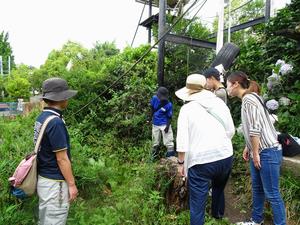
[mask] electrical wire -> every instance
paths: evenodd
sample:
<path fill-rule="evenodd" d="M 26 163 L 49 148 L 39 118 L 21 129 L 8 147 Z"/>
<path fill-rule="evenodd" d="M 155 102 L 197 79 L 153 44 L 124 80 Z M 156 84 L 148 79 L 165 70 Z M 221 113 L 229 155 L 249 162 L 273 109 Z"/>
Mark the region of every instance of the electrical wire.
<path fill-rule="evenodd" d="M 137 34 L 138 29 L 140 25 L 141 20 L 145 9 L 146 4 L 146 0 L 145 2 L 140 16 L 139 21 L 136 28 L 135 33 L 130 46 L 132 47 L 136 36 Z"/>
<path fill-rule="evenodd" d="M 204 0 L 201 4 L 201 5 L 192 18 L 192 20 L 191 18 L 188 24 L 187 24 L 183 30 L 184 30 L 184 35 L 186 32 L 186 30 L 188 26 L 192 23 L 197 15 L 206 3 L 207 1 L 208 0 Z"/>
<path fill-rule="evenodd" d="M 232 10 L 231 9 L 231 13 L 238 10 L 248 4 L 254 0 L 250 0 L 248 1 L 243 4 Z"/>
<path fill-rule="evenodd" d="M 199 0 L 195 0 L 193 4 L 181 15 L 180 15 L 174 23 L 168 28 L 165 31 L 159 39 L 147 50 L 144 53 L 133 65 L 118 78 L 110 85 L 103 91 L 93 99 L 78 110 L 74 113 L 70 115 L 73 116 L 77 114 L 97 100 L 100 97 L 115 85 L 126 75 L 140 62 L 141 62 L 152 49 L 169 33 L 177 24 L 195 5 Z M 204 1 L 206 2 L 208 0 Z"/>

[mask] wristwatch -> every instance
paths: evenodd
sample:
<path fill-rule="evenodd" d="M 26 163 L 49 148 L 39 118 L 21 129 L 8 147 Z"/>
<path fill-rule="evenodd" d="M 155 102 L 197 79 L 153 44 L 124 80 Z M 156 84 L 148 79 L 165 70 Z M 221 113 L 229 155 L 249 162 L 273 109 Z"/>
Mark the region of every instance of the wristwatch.
<path fill-rule="evenodd" d="M 182 161 L 181 162 L 178 158 L 177 161 L 177 162 L 179 165 L 183 165 L 184 164 L 184 160 Z"/>

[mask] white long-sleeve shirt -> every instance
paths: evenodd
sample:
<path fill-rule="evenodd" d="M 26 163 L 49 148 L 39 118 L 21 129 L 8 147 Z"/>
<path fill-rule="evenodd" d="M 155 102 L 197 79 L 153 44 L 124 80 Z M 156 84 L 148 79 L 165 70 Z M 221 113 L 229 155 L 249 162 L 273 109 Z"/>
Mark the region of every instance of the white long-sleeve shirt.
<path fill-rule="evenodd" d="M 179 114 L 177 128 L 177 152 L 185 152 L 185 166 L 188 168 L 198 164 L 203 164 L 212 162 L 227 158 L 233 155 L 233 151 L 231 139 L 235 132 L 233 121 L 229 110 L 225 103 L 219 98 L 209 91 L 204 90 L 194 95 L 193 98 L 194 100 L 182 106 Z M 218 119 L 214 116 L 212 114 L 217 115 Z"/>

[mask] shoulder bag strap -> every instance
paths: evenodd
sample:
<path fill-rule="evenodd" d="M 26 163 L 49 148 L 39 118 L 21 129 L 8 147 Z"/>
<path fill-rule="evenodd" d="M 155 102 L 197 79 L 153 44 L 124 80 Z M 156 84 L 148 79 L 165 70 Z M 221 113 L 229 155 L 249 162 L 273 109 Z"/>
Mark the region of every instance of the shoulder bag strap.
<path fill-rule="evenodd" d="M 39 133 L 38 138 L 35 145 L 34 153 L 37 154 L 41 141 L 43 137 L 43 135 L 47 126 L 50 121 L 56 117 L 57 117 L 59 116 L 51 115 L 53 116 L 49 116 L 44 122 Z"/>
<path fill-rule="evenodd" d="M 269 118 L 269 116 L 273 116 L 272 117 L 276 122 L 276 120 L 272 114 L 271 114 L 266 106 L 260 97 L 253 93 L 249 93 L 252 95 L 256 97 L 259 101 L 263 107 L 265 112 L 267 116 L 267 118 Z M 268 119 L 268 121 L 271 123 L 272 122 Z"/>
<path fill-rule="evenodd" d="M 226 127 L 223 120 L 216 114 L 209 110 L 200 103 L 201 102 L 196 101 L 199 105 L 205 109 L 208 113 L 221 123 L 225 130 L 226 132 Z"/>
<path fill-rule="evenodd" d="M 260 97 L 253 93 L 249 93 L 252 95 L 256 97 L 259 101 L 263 107 L 265 111 L 267 116 L 270 116 L 268 115 L 272 116 L 275 121 L 277 120 L 273 117 L 273 116 L 269 111 L 268 109 Z"/>
<path fill-rule="evenodd" d="M 256 97 L 263 107 L 266 112 L 266 114 L 269 114 L 269 112 L 267 108 L 260 97 L 253 93 L 250 93 L 251 95 Z"/>

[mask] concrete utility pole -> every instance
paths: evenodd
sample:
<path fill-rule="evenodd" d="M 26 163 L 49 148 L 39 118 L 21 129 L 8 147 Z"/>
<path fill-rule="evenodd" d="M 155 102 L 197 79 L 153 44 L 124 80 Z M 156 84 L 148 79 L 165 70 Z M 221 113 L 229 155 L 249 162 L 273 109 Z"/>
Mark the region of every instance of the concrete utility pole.
<path fill-rule="evenodd" d="M 271 0 L 266 0 L 265 9 L 265 21 L 268 22 L 270 18 L 271 10 Z"/>
<path fill-rule="evenodd" d="M 164 34 L 166 30 L 166 5 L 166 0 L 159 0 L 159 18 L 158 35 L 158 39 L 160 40 L 158 44 L 158 64 L 157 73 L 158 84 L 159 86 L 163 86 L 164 84 L 164 65 L 165 45 L 165 38 L 160 39 Z"/>
<path fill-rule="evenodd" d="M 8 56 L 8 74 L 10 74 L 11 68 L 11 56 Z"/>
<path fill-rule="evenodd" d="M 218 12 L 219 16 L 218 25 L 217 42 L 216 53 L 217 55 L 218 53 L 222 47 L 223 45 L 223 38 L 224 22 L 224 0 L 219 0 L 219 14 Z"/>
<path fill-rule="evenodd" d="M 228 43 L 232 42 L 231 41 L 231 0 L 227 0 L 228 2 Z"/>
<path fill-rule="evenodd" d="M 152 15 L 152 0 L 149 0 L 149 19 Z M 148 29 L 148 42 L 151 46 L 151 25 Z"/>
<path fill-rule="evenodd" d="M 0 56 L 0 74 L 3 75 L 3 65 L 2 56 Z"/>

